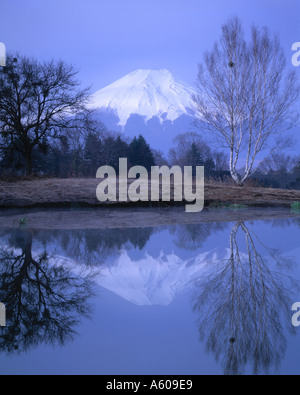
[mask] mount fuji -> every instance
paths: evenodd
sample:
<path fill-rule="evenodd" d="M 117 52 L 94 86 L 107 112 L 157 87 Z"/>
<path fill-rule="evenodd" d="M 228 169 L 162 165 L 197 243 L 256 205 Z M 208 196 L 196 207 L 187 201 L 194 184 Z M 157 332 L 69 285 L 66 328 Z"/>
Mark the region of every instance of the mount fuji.
<path fill-rule="evenodd" d="M 96 109 L 100 120 L 105 124 L 108 129 L 123 133 L 127 136 L 132 138 L 137 135 L 142 134 L 147 140 L 153 148 L 162 150 L 169 149 L 172 141 L 178 133 L 182 133 L 194 130 L 195 126 L 193 125 L 194 117 L 192 96 L 196 93 L 192 86 L 174 76 L 167 70 L 137 70 L 128 74 L 110 85 L 94 93 L 91 100 L 90 107 Z"/>

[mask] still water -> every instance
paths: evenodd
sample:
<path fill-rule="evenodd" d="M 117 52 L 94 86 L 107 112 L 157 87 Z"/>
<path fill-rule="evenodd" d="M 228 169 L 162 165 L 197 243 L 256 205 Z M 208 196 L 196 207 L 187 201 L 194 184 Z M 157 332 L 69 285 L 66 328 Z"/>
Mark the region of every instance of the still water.
<path fill-rule="evenodd" d="M 258 220 L 241 220 L 151 227 L 103 229 L 34 229 L 24 226 L 0 229 L 0 301 L 6 305 L 6 328 L 0 328 L 0 374 L 102 374 L 121 375 L 156 374 L 161 375 L 238 374 L 300 374 L 300 329 L 292 325 L 292 305 L 300 300 L 300 218 Z"/>

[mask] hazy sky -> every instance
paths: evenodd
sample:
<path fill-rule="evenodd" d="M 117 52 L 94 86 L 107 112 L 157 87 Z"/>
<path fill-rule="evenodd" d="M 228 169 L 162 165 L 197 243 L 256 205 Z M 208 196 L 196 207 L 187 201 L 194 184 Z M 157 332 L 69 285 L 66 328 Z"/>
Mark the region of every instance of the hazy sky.
<path fill-rule="evenodd" d="M 219 38 L 221 26 L 233 13 L 240 16 L 246 29 L 253 23 L 267 26 L 272 30 L 278 32 L 287 55 L 291 58 L 292 54 L 291 49 L 293 43 L 300 40 L 300 0 L 295 0 L 0 0 L 0 41 L 5 42 L 8 51 L 19 51 L 25 55 L 34 56 L 40 59 L 63 59 L 73 64 L 80 69 L 80 77 L 84 84 L 92 86 L 93 91 L 98 90 L 126 74 L 139 68 L 156 69 L 165 68 L 190 83 L 194 83 L 197 75 L 197 64 L 201 61 L 204 51 L 211 48 L 212 44 Z"/>

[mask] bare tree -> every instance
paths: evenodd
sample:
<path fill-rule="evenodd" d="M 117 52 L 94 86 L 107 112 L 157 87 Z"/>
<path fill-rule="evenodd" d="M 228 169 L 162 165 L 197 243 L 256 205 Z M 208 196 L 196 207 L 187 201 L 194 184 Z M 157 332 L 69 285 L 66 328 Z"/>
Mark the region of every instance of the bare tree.
<path fill-rule="evenodd" d="M 26 174 L 32 174 L 32 151 L 47 139 L 59 137 L 61 131 L 71 128 L 86 120 L 85 104 L 88 98 L 88 90 L 80 88 L 76 77 L 78 72 L 71 66 L 62 61 L 39 63 L 35 60 L 24 57 L 18 59 L 8 56 L 6 67 L 1 70 L 0 77 L 0 147 L 1 151 L 14 150 L 19 152 L 23 155 L 26 166 Z"/>
<path fill-rule="evenodd" d="M 189 165 L 188 160 L 188 155 L 190 151 L 193 144 L 195 144 L 201 153 L 204 161 L 210 158 L 212 154 L 210 147 L 207 145 L 199 134 L 192 132 L 188 132 L 183 134 L 180 134 L 173 139 L 174 148 L 171 148 L 169 152 L 169 160 L 172 165 L 175 164 L 181 166 L 185 166 Z"/>
<path fill-rule="evenodd" d="M 89 300 L 95 294 L 94 285 L 95 277 L 98 273 L 92 270 L 81 270 L 77 263 L 72 270 L 66 268 L 63 262 L 54 261 L 48 254 L 45 247 L 40 255 L 34 249 L 34 231 L 19 230 L 14 234 L 10 234 L 17 239 L 11 239 L 12 246 L 5 248 L 0 248 L 0 299 L 4 301 L 7 311 L 8 323 L 7 330 L 0 333 L 0 349 L 9 353 L 17 351 L 19 353 L 27 351 L 31 348 L 42 343 L 63 345 L 68 341 L 72 341 L 76 333 L 76 327 L 81 322 L 82 318 L 90 318 L 92 310 Z M 74 268 L 78 268 L 78 274 L 74 274 Z"/>
<path fill-rule="evenodd" d="M 294 71 L 287 72 L 285 56 L 277 36 L 272 36 L 267 28 L 252 27 L 249 42 L 246 41 L 239 18 L 233 17 L 222 28 L 222 35 L 220 41 L 216 43 L 211 51 L 205 54 L 203 63 L 199 65 L 197 84 L 199 94 L 194 97 L 195 110 L 200 125 L 213 133 L 214 139 L 223 147 L 229 150 L 230 156 L 229 166 L 232 178 L 238 185 L 242 185 L 247 178 L 254 173 L 258 156 L 263 151 L 265 156 L 288 145 L 288 140 L 283 133 L 291 128 L 297 122 L 298 116 L 293 107 L 298 99 L 300 90 Z M 237 170 L 240 166 L 243 170 L 240 175 Z"/>
<path fill-rule="evenodd" d="M 298 292 L 299 288 L 291 272 L 295 264 L 293 257 L 283 256 L 279 251 L 266 246 L 250 228 L 242 221 L 234 224 L 230 233 L 229 245 L 225 257 L 212 259 L 204 270 L 200 278 L 195 282 L 196 292 L 194 299 L 194 311 L 200 315 L 198 320 L 200 340 L 206 342 L 206 349 L 215 355 L 217 361 L 221 361 L 225 374 L 242 374 L 252 366 L 253 374 L 269 374 L 272 368 L 278 369 L 287 347 L 286 333 L 296 334 L 290 323 L 290 308 L 293 298 L 291 290 Z"/>
<path fill-rule="evenodd" d="M 261 162 L 258 168 L 259 171 L 264 174 L 268 174 L 270 171 L 286 173 L 290 173 L 294 171 L 294 170 L 297 166 L 300 160 L 300 159 L 299 155 L 292 157 L 281 152 L 280 153 L 278 152 L 279 153 L 274 153 L 267 158 Z"/>

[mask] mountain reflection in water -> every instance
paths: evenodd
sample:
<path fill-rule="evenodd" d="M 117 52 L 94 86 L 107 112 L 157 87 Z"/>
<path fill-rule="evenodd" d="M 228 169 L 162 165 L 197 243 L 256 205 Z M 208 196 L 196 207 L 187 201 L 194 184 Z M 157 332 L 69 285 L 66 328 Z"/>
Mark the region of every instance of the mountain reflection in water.
<path fill-rule="evenodd" d="M 279 369 L 286 352 L 289 337 L 295 333 L 291 325 L 291 307 L 299 290 L 299 276 L 294 274 L 298 267 L 296 257 L 289 257 L 288 250 L 274 248 L 278 243 L 267 237 L 265 241 L 255 230 L 256 223 L 240 222 L 233 223 L 206 223 L 195 225 L 175 225 L 166 227 L 129 229 L 42 231 L 22 229 L 0 231 L 0 301 L 6 305 L 7 315 L 7 328 L 0 328 L 0 349 L 7 354 L 18 355 L 44 344 L 61 345 L 76 341 L 78 328 L 81 322 L 93 318 L 93 303 L 100 303 L 98 294 L 105 288 L 126 300 L 145 309 L 150 306 L 170 306 L 183 293 L 190 295 L 188 304 L 183 307 L 194 312 L 201 343 L 205 345 L 207 355 L 213 355 L 225 374 L 264 373 Z M 283 227 L 297 229 L 296 220 L 277 220 L 261 224 L 272 232 Z"/>

